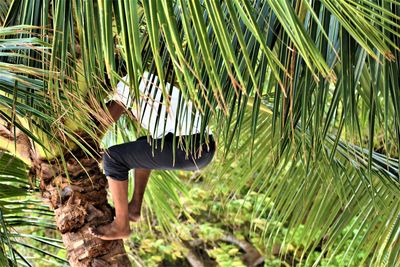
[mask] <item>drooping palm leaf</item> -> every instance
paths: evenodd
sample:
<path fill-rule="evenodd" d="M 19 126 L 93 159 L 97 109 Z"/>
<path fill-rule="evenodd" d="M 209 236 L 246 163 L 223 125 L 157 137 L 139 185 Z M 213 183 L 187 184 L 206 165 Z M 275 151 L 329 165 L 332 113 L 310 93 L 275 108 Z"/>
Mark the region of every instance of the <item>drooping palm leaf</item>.
<path fill-rule="evenodd" d="M 21 248 L 26 247 L 38 253 L 47 255 L 54 259 L 58 260 L 58 263 L 66 261 L 56 255 L 39 248 L 41 245 L 45 245 L 62 249 L 64 248 L 60 246 L 61 241 L 56 239 L 46 238 L 31 234 L 23 234 L 24 228 L 31 227 L 42 230 L 47 229 L 55 229 L 53 218 L 53 212 L 49 210 L 47 206 L 42 204 L 34 195 L 31 185 L 28 180 L 28 166 L 22 161 L 9 154 L 0 151 L 0 219 L 1 231 L 0 236 L 2 248 L 1 253 L 2 266 L 32 266 L 32 261 L 25 258 L 24 253 L 21 253 Z M 40 245 L 33 242 L 38 241 Z"/>
<path fill-rule="evenodd" d="M 297 240 L 302 240 L 301 244 L 296 244 L 301 250 L 295 253 L 307 265 L 315 265 L 319 262 L 339 264 L 349 264 L 353 261 L 375 264 L 395 265 L 396 258 L 399 252 L 399 247 L 395 245 L 399 237 L 398 228 L 399 201 L 398 164 L 397 159 L 391 159 L 376 152 L 372 153 L 372 172 L 368 172 L 368 157 L 359 147 L 339 141 L 335 150 L 335 137 L 329 137 L 332 142 L 326 143 L 322 151 L 312 156 L 312 162 L 306 162 L 308 158 L 303 156 L 302 146 L 306 146 L 305 151 L 309 151 L 313 141 L 308 134 L 304 137 L 300 127 L 295 129 L 295 144 L 306 139 L 306 143 L 301 146 L 289 145 L 282 151 L 272 137 L 271 116 L 262 117 L 258 126 L 252 152 L 251 147 L 251 109 L 249 108 L 244 120 L 244 132 L 237 148 L 224 160 L 220 160 L 218 168 L 209 169 L 205 177 L 210 177 L 209 184 L 223 184 L 233 192 L 226 201 L 235 201 L 235 195 L 241 193 L 246 186 L 251 185 L 249 192 L 259 192 L 258 200 L 253 209 L 254 224 L 261 219 L 266 221 L 263 238 L 267 247 L 272 248 L 284 235 L 281 254 L 290 253 L 284 249 Z M 272 155 L 266 155 L 265 151 L 279 151 L 283 160 L 279 160 Z M 319 258 L 311 257 L 314 250 L 322 250 Z M 337 254 L 345 250 L 349 243 L 351 244 L 345 255 Z M 362 259 L 356 258 L 357 255 L 363 255 Z M 252 162 L 248 159 L 252 153 Z"/>
<path fill-rule="evenodd" d="M 4 26 L 31 24 L 40 28 L 22 32 L 15 28 L 4 28 L 3 56 L 7 74 L 0 77 L 0 91 L 9 94 L 4 96 L 6 110 L 2 114 L 10 123 L 15 121 L 9 111 L 16 110 L 39 129 L 55 129 L 44 133 L 47 139 L 51 139 L 55 132 L 67 136 L 70 143 L 66 144 L 57 138 L 57 144 L 66 152 L 73 144 L 84 147 L 74 133 L 77 128 L 96 138 L 96 124 L 91 121 L 91 112 L 98 119 L 106 93 L 124 74 L 123 67 L 129 75 L 133 95 L 138 97 L 138 83 L 143 70 L 157 73 L 161 80 L 161 85 L 171 82 L 181 88 L 183 98 L 192 100 L 205 117 L 201 128 L 211 125 L 227 154 L 237 146 L 241 152 L 251 146 L 252 168 L 246 170 L 251 176 L 259 173 L 259 181 L 272 176 L 264 183 L 254 181 L 254 187 L 259 186 L 277 200 L 277 208 L 270 215 L 281 220 L 289 220 L 294 227 L 304 220 L 306 215 L 292 200 L 302 199 L 307 209 L 312 211 L 307 226 L 315 228 L 307 238 L 306 247 L 316 245 L 311 240 L 321 238 L 317 228 L 322 227 L 331 234 L 331 242 L 325 249 L 334 255 L 333 244 L 340 238 L 339 234 L 350 221 L 363 222 L 371 212 L 381 209 L 380 214 L 394 230 L 384 232 L 383 224 L 377 219 L 368 221 L 368 228 L 379 227 L 368 245 L 370 252 L 378 251 L 372 262 L 394 262 L 398 251 L 395 239 L 398 228 L 398 209 L 388 199 L 397 193 L 399 180 L 400 107 L 398 90 L 400 80 L 398 76 L 400 8 L 398 3 L 390 0 L 374 1 L 288 1 L 199 1 L 84 1 L 12 1 Z M 293 179 L 293 175 L 300 175 L 288 192 L 284 177 Z M 339 198 L 347 209 L 338 211 L 333 205 Z M 77 121 L 74 127 L 60 121 L 67 114 L 68 120 Z M 273 112 L 272 118 L 259 110 L 266 107 Z M 14 39 L 23 39 L 26 45 L 16 47 Z M 168 105 L 167 88 L 162 86 L 165 104 Z M 14 82 L 23 80 L 29 78 L 25 88 Z M 247 181 L 243 179 L 233 183 L 235 189 Z M 322 181 L 319 176 L 327 173 L 330 179 Z M 326 188 L 337 190 L 336 194 L 325 193 Z M 36 37 L 49 44 L 36 47 L 39 43 Z M 329 214 L 322 213 L 323 207 L 331 207 Z M 385 254 L 384 248 L 392 248 L 391 254 Z M 19 128 L 24 129 L 23 123 L 13 123 Z M 389 238 L 379 240 L 379 233 Z M 26 97 L 15 98 L 19 93 Z M 44 112 L 50 104 L 49 113 Z M 45 141 L 37 140 L 45 146 Z M 330 223 L 323 220 L 324 215 Z"/>

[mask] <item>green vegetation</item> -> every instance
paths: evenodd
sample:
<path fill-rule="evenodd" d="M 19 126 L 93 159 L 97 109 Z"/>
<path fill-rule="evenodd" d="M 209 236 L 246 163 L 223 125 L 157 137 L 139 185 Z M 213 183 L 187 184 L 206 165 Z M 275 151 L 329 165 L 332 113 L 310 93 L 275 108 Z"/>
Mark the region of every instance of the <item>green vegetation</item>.
<path fill-rule="evenodd" d="M 353 230 L 352 225 L 356 222 L 356 218 L 338 235 L 340 241 L 344 243 L 337 251 L 333 250 L 321 253 L 327 239 L 317 240 L 317 245 L 314 251 L 305 251 L 307 230 L 304 225 L 299 225 L 296 230 L 287 229 L 288 223 L 269 219 L 267 215 L 275 205 L 264 193 L 243 190 L 243 194 L 237 194 L 229 201 L 225 203 L 227 191 L 224 184 L 208 182 L 205 186 L 205 181 L 210 174 L 206 172 L 200 176 L 187 176 L 189 173 L 179 173 L 180 177 L 189 189 L 186 196 L 180 196 L 184 211 L 170 200 L 169 204 L 174 207 L 174 212 L 179 219 L 178 223 L 171 225 L 170 232 L 166 235 L 161 226 L 157 224 L 156 218 L 149 213 L 145 214 L 145 220 L 133 226 L 134 232 L 125 245 L 129 248 L 128 253 L 134 262 L 139 266 L 190 266 L 186 256 L 190 250 L 198 257 L 210 265 L 229 266 L 248 266 L 249 261 L 254 262 L 263 259 L 264 266 L 311 266 L 318 258 L 321 262 L 319 266 L 359 266 L 371 257 L 367 255 L 365 251 L 359 247 L 363 241 L 362 235 L 359 231 L 365 232 L 369 225 L 364 226 L 358 230 Z M 39 251 L 31 250 L 26 247 L 15 246 L 27 259 L 43 266 L 57 266 L 63 264 L 52 257 L 56 256 L 62 258 L 66 256 L 65 251 L 56 239 L 51 239 L 47 237 L 60 238 L 55 230 L 41 230 L 45 225 L 38 226 L 18 227 L 21 237 L 25 232 L 34 231 L 34 236 L 41 239 L 29 241 L 30 246 L 39 248 L 52 256 L 47 256 Z M 263 216 L 253 216 L 259 206 L 266 208 Z M 31 220 L 40 222 L 43 217 L 35 215 Z M 272 237 L 272 242 L 266 242 L 265 236 Z M 340 242 L 336 242 L 332 247 L 336 249 Z M 243 247 L 249 251 L 249 256 L 245 258 L 246 252 Z M 254 252 L 251 248 L 256 249 L 260 254 Z"/>
<path fill-rule="evenodd" d="M 132 95 L 138 97 L 138 84 L 143 71 L 157 72 L 165 97 L 167 81 L 180 88 L 184 99 L 191 100 L 204 116 L 201 127 L 212 128 L 219 147 L 217 160 L 197 177 L 186 173 L 157 172 L 153 174 L 145 198 L 146 216 L 126 245 L 130 259 L 138 265 L 188 265 L 188 258 L 202 257 L 205 265 L 238 266 L 245 264 L 246 250 L 239 245 L 244 240 L 262 254 L 266 266 L 398 266 L 400 257 L 400 155 L 400 3 L 392 0 L 243 0 L 221 1 L 203 0 L 97 1 L 67 0 L 3 0 L 0 4 L 0 266 L 66 264 L 67 256 L 80 255 L 89 263 L 98 260 L 96 239 L 86 236 L 85 245 L 92 253 L 82 253 L 79 246 L 67 253 L 62 247 L 84 242 L 79 240 L 60 242 L 61 238 L 84 235 L 91 217 L 89 208 L 106 206 L 104 188 L 89 191 L 97 197 L 88 202 L 76 185 L 95 177 L 104 179 L 93 160 L 100 159 L 101 148 L 135 139 L 137 135 L 136 125 L 126 116 L 111 127 L 104 100 L 112 94 L 118 81 L 127 73 Z M 62 224 L 52 219 L 54 214 L 38 198 L 40 189 L 53 207 L 80 210 L 79 214 L 62 222 L 70 227 L 59 233 L 54 230 Z M 79 198 L 69 206 L 58 197 L 59 192 L 68 200 L 73 193 Z M 105 244 L 103 248 L 106 256 L 111 253 Z M 126 255 L 121 248 L 121 263 Z M 85 168 L 79 173 L 79 163 Z M 56 220 L 66 214 L 56 214 Z"/>
<path fill-rule="evenodd" d="M 293 208 L 283 207 L 284 215 L 276 212 L 286 199 L 281 189 L 292 192 L 301 187 L 301 164 L 294 172 L 294 168 L 286 168 L 277 176 L 272 178 L 267 176 L 261 167 L 272 158 L 254 152 L 252 160 L 263 163 L 259 165 L 250 164 L 249 156 L 250 150 L 248 144 L 252 139 L 248 137 L 240 142 L 232 155 L 224 159 L 221 147 L 213 164 L 201 172 L 153 172 L 145 198 L 144 217 L 140 223 L 132 224 L 134 230 L 130 239 L 125 243 L 131 261 L 138 266 L 191 266 L 188 257 L 202 260 L 206 266 L 248 266 L 249 262 L 260 262 L 261 266 L 311 266 L 318 262 L 318 266 L 368 266 L 377 255 L 371 253 L 371 243 L 365 240 L 379 240 L 379 233 L 370 229 L 397 219 L 374 216 L 362 206 L 352 208 L 356 213 L 355 217 L 344 209 L 331 218 L 328 214 L 340 199 L 335 186 L 339 178 L 327 172 L 317 180 L 317 185 L 309 183 L 300 197 L 290 196 L 295 204 Z M 63 263 L 37 251 L 33 251 L 18 247 L 22 254 L 43 266 L 55 266 Z M 62 258 L 66 256 L 65 251 L 56 246 L 34 240 L 29 244 Z M 35 236 L 60 238 L 55 230 L 41 230 L 37 227 L 22 227 L 23 232 L 35 230 Z M 119 132 L 116 136 L 112 130 L 104 139 L 106 143 L 121 142 L 124 135 Z M 309 192 L 315 192 L 317 201 L 308 202 L 306 197 Z M 364 191 L 359 191 L 358 200 L 363 200 L 362 195 Z M 265 142 L 265 138 L 259 138 L 254 143 Z M 32 220 L 42 221 L 41 217 L 33 216 Z M 350 200 L 347 200 L 348 206 L 357 205 Z M 127 123 L 125 116 L 119 123 Z M 336 226 L 344 220 L 344 226 Z M 265 189 L 265 182 L 271 189 Z M 285 214 L 291 209 L 292 215 Z M 386 259 L 390 254 L 383 254 Z M 349 191 L 351 195 L 358 192 Z M 315 186 L 321 187 L 316 191 Z M 241 177 L 240 184 L 237 177 Z M 331 219 L 334 223 L 327 223 Z M 54 244 L 56 240 L 49 240 Z M 312 209 L 318 212 L 313 214 Z"/>

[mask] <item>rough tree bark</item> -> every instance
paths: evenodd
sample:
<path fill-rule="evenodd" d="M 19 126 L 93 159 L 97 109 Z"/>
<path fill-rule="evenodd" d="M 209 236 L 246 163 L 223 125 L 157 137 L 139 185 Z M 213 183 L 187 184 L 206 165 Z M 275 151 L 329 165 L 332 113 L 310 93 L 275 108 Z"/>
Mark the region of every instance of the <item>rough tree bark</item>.
<path fill-rule="evenodd" d="M 43 199 L 54 210 L 56 225 L 62 236 L 63 242 L 67 251 L 70 265 L 75 267 L 88 266 L 96 267 L 113 266 L 131 266 L 122 240 L 104 241 L 89 234 L 88 228 L 93 225 L 99 225 L 111 222 L 114 216 L 114 209 L 107 203 L 107 180 L 99 166 L 100 156 L 93 158 L 87 157 L 82 149 L 77 149 L 67 154 L 63 155 L 66 163 L 67 173 L 61 163 L 61 158 L 55 158 L 50 161 L 39 159 L 34 151 L 30 139 L 19 131 L 16 136 L 17 149 L 16 154 L 20 157 L 28 157 L 31 162 L 30 175 L 40 178 L 40 187 Z M 94 154 L 101 155 L 99 146 L 91 139 L 81 135 Z M 10 142 L 14 142 L 12 131 L 4 127 L 4 120 L 1 129 L 1 138 L 5 139 L 6 134 L 10 134 L 6 139 Z"/>

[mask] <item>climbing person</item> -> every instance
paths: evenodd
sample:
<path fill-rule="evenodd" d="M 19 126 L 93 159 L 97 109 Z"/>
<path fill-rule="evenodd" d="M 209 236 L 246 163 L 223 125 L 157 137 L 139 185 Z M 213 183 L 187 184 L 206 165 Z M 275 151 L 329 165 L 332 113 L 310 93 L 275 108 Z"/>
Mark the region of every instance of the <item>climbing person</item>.
<path fill-rule="evenodd" d="M 198 170 L 206 166 L 212 161 L 216 148 L 214 139 L 208 128 L 203 133 L 201 129 L 202 115 L 194 107 L 192 101 L 185 101 L 179 89 L 166 82 L 166 89 L 169 99 L 169 106 L 163 99 L 163 95 L 156 75 L 145 72 L 142 77 L 139 86 L 140 99 L 136 102 L 129 94 L 128 79 L 127 75 L 117 85 L 117 91 L 113 96 L 111 101 L 107 102 L 107 108 L 113 120 L 117 121 L 126 110 L 130 110 L 133 116 L 143 128 L 149 131 L 150 137 L 143 136 L 132 142 L 128 142 L 112 146 L 106 149 L 103 158 L 103 167 L 108 183 L 115 209 L 115 220 L 109 224 L 90 228 L 90 233 L 101 239 L 110 240 L 128 238 L 131 232 L 129 221 L 139 221 L 141 214 L 141 209 L 143 197 L 151 170 L 186 170 L 191 171 Z M 132 198 L 128 203 L 128 172 L 134 168 L 134 190 Z"/>

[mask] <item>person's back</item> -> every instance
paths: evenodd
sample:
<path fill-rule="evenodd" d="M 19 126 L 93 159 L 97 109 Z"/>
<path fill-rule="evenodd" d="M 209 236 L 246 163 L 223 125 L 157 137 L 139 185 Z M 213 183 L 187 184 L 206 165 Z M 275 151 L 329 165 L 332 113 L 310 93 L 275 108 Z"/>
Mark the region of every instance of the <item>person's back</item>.
<path fill-rule="evenodd" d="M 167 100 L 163 98 L 161 86 L 158 76 L 145 72 L 140 82 L 139 87 L 140 96 L 139 103 L 139 107 L 136 106 L 128 86 L 128 76 L 125 76 L 122 81 L 118 83 L 117 87 L 118 95 L 127 107 L 131 109 L 132 113 L 140 122 L 142 127 L 148 130 L 150 134 L 153 138 L 159 138 L 168 133 L 173 133 L 177 136 L 195 134 L 201 131 L 202 116 L 198 110 L 196 110 L 193 104 L 190 100 L 186 101 L 178 88 L 166 82 L 166 90 L 168 94 L 169 107 L 167 112 Z"/>

